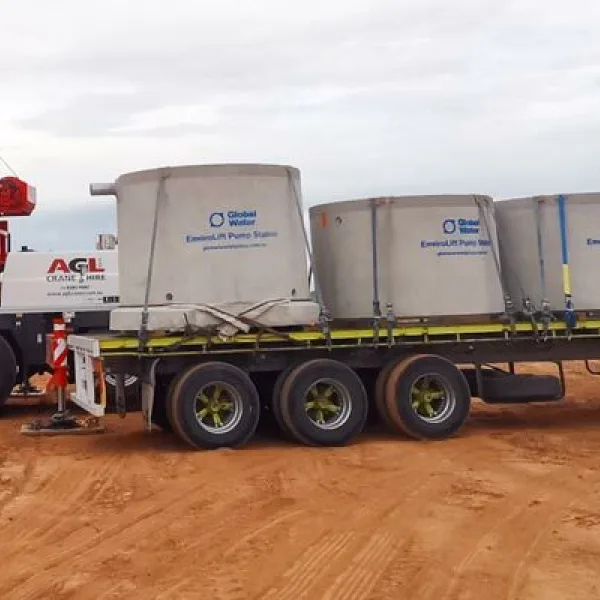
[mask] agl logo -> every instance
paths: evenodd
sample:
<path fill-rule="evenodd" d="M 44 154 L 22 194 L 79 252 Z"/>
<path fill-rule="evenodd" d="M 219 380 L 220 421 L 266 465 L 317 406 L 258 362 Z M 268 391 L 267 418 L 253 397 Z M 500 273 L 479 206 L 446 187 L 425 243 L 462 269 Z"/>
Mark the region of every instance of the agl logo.
<path fill-rule="evenodd" d="M 64 258 L 55 258 L 50 265 L 47 272 L 49 274 L 54 274 L 58 273 L 65 274 L 71 274 L 73 273 L 81 275 L 89 273 L 90 274 L 96 274 L 105 272 L 100 259 L 92 257 L 88 258 L 74 258 L 67 262 Z"/>

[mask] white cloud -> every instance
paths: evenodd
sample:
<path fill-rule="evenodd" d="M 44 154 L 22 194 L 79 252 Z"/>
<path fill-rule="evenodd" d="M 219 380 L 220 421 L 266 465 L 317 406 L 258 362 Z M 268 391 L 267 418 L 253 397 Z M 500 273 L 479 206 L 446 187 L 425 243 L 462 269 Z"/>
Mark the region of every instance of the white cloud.
<path fill-rule="evenodd" d="M 201 105 L 171 105 L 147 111 L 132 115 L 130 124 L 113 128 L 111 131 L 116 132 L 135 132 L 159 130 L 165 128 L 175 128 L 185 126 L 193 127 L 200 126 L 214 126 L 218 124 L 219 120 L 217 111 L 214 107 Z"/>

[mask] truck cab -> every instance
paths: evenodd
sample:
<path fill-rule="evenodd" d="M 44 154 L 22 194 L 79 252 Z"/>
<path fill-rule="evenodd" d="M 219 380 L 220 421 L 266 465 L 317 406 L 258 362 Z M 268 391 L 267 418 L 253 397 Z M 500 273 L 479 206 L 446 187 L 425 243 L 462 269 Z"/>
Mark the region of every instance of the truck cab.
<path fill-rule="evenodd" d="M 82 333 L 108 330 L 109 310 L 118 304 L 118 249 L 108 250 L 57 252 L 43 252 L 29 251 L 25 248 L 21 251 L 7 253 L 3 270 L 0 274 L 0 408 L 11 393 L 15 385 L 21 385 L 25 392 L 31 389 L 29 379 L 32 375 L 52 372 L 46 357 L 46 335 L 52 331 L 52 319 L 65 313 L 70 313 L 69 331 Z"/>

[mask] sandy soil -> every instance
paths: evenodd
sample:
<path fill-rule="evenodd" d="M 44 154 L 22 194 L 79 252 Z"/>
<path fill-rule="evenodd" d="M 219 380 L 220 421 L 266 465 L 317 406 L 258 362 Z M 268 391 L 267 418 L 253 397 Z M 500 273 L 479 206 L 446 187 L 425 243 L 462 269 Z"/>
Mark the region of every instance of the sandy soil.
<path fill-rule="evenodd" d="M 566 402 L 543 406 L 489 408 L 476 404 L 470 421 L 460 438 L 428 445 L 369 431 L 354 446 L 336 450 L 300 448 L 263 435 L 243 450 L 194 453 L 163 433 L 144 434 L 139 415 L 107 418 L 110 431 L 100 436 L 32 439 L 19 435 L 18 427 L 43 409 L 9 406 L 0 422 L 0 599 L 99 599 L 301 600 L 497 599 L 550 600 L 600 598 L 600 384 L 581 369 L 569 371 L 570 393 Z"/>

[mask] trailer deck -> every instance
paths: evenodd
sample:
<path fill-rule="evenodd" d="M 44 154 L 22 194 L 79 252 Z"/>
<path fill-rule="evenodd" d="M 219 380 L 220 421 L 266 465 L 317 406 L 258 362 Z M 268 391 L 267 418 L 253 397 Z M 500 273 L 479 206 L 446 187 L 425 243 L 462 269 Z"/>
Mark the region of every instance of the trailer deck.
<path fill-rule="evenodd" d="M 208 380 L 196 390 L 196 399 L 203 396 L 206 406 L 217 406 L 221 392 L 210 402 L 204 391 L 207 385 L 225 386 L 230 377 L 247 377 L 230 385 L 233 392 L 249 389 L 256 416 L 265 408 L 272 410 L 282 428 L 299 440 L 309 444 L 307 435 L 295 433 L 291 408 L 285 403 L 291 388 L 290 377 L 314 366 L 321 373 L 307 380 L 304 399 L 296 401 L 306 407 L 318 406 L 316 426 L 325 423 L 324 410 L 343 411 L 342 404 L 334 406 L 322 397 L 316 404 L 306 394 L 317 394 L 317 384 L 324 378 L 340 386 L 337 393 L 355 385 L 353 394 L 366 397 L 358 400 L 348 392 L 348 405 L 367 403 L 365 381 L 357 382 L 358 372 L 373 371 L 375 409 L 390 427 L 406 432 L 406 417 L 395 411 L 396 394 L 421 399 L 426 424 L 443 389 L 455 408 L 461 403 L 466 407 L 459 420 L 461 425 L 468 414 L 472 395 L 491 403 L 505 402 L 518 403 L 561 399 L 566 393 L 562 361 L 584 360 L 590 373 L 595 374 L 589 362 L 600 358 L 600 320 L 580 318 L 573 330 L 566 322 L 557 320 L 548 323 L 518 322 L 455 324 L 415 324 L 391 327 L 314 329 L 241 333 L 225 338 L 214 335 L 151 335 L 143 342 L 135 335 L 109 334 L 69 336 L 68 343 L 74 354 L 76 390 L 70 398 L 73 402 L 98 418 L 106 413 L 106 390 L 103 382 L 107 372 L 113 374 L 117 382 L 117 410 L 124 414 L 127 409 L 123 380 L 126 374 L 135 374 L 142 380 L 142 410 L 149 430 L 153 424 L 175 430 L 186 442 L 191 437 L 172 414 L 171 399 L 189 378 L 208 370 Z M 420 391 L 394 391 L 389 385 L 401 386 L 412 363 L 423 364 L 436 385 Z M 533 378 L 516 374 L 515 364 L 524 362 L 555 362 L 558 368 L 558 377 Z M 429 433 L 419 428 L 407 432 L 414 437 L 443 437 L 454 434 L 459 427 L 455 424 L 449 431 Z M 278 380 L 265 392 L 256 382 L 256 377 L 270 373 Z M 222 417 L 211 412 L 214 428 L 224 427 Z M 193 415 L 207 415 L 208 408 L 200 409 L 194 404 Z M 508 372 L 487 366 L 508 363 Z M 474 369 L 464 369 L 458 365 L 473 365 Z M 415 382 L 424 375 L 417 372 Z"/>
<path fill-rule="evenodd" d="M 514 342 L 526 340 L 547 343 L 559 340 L 567 342 L 593 338 L 600 339 L 600 319 L 580 320 L 575 329 L 570 329 L 565 322 L 558 321 L 548 324 L 547 331 L 543 331 L 542 326 L 531 322 L 463 324 L 459 325 L 411 325 L 375 330 L 368 328 L 333 328 L 329 334 L 319 330 L 283 331 L 277 333 L 256 333 L 240 334 L 224 339 L 217 336 L 199 335 L 152 335 L 141 350 L 139 338 L 133 335 L 111 334 L 102 334 L 82 336 L 71 336 L 72 342 L 86 338 L 98 342 L 98 356 L 115 357 L 122 356 L 151 357 L 159 353 L 173 355 L 229 353 L 299 349 L 312 349 L 355 348 L 364 344 L 369 346 L 390 347 L 423 343 Z"/>

